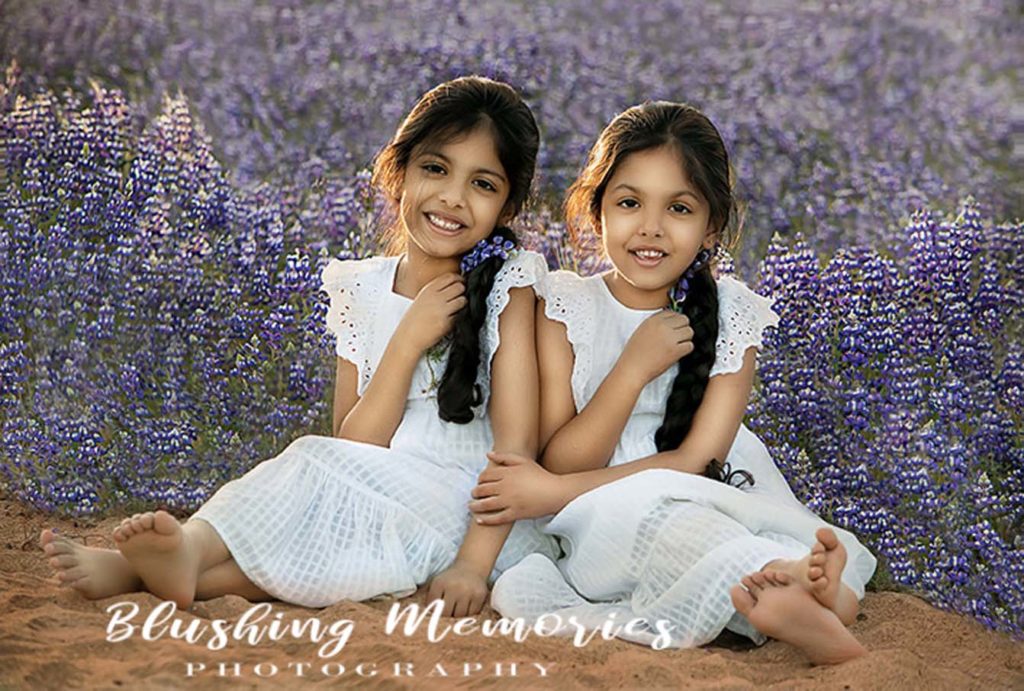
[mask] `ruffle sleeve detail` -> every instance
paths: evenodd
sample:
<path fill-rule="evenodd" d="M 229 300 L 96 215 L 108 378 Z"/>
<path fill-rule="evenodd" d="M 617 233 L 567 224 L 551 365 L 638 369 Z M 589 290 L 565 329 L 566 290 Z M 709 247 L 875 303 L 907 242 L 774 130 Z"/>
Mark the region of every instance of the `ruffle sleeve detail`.
<path fill-rule="evenodd" d="M 480 347 L 481 361 L 477 382 L 483 394 L 481 406 L 486 406 L 490 394 L 491 371 L 494 356 L 500 344 L 499 322 L 501 314 L 510 301 L 510 289 L 535 286 L 541 282 L 548 272 L 546 262 L 540 254 L 522 249 L 517 254 L 506 261 L 495 277 L 494 283 L 487 299 L 487 316 L 480 335 L 481 341 Z"/>
<path fill-rule="evenodd" d="M 754 292 L 743 283 L 731 277 L 726 276 L 717 280 L 719 307 L 719 332 L 716 344 L 716 358 L 709 376 L 737 372 L 742 368 L 744 352 L 751 346 L 762 347 L 764 330 L 768 327 L 777 325 L 779 317 L 772 309 L 770 300 Z"/>
<path fill-rule="evenodd" d="M 353 363 L 357 368 L 360 377 L 357 386 L 359 396 L 364 392 L 372 377 L 375 364 L 373 339 L 375 335 L 374 325 L 377 321 L 377 312 L 384 298 L 384 290 L 390 290 L 390 285 L 384 285 L 389 276 L 389 257 L 375 257 L 361 260 L 331 260 L 322 272 L 322 290 L 329 296 L 329 303 L 326 320 L 327 328 L 337 336 L 336 352 L 339 357 Z"/>
<path fill-rule="evenodd" d="M 580 276 L 571 271 L 561 270 L 549 273 L 537 288 L 538 296 L 544 300 L 545 317 L 565 325 L 568 339 L 574 354 L 574 360 L 571 382 L 572 393 L 577 410 L 581 410 L 587 401 L 586 384 L 590 377 L 594 357 L 593 350 L 597 325 L 596 304 L 593 294 Z"/>

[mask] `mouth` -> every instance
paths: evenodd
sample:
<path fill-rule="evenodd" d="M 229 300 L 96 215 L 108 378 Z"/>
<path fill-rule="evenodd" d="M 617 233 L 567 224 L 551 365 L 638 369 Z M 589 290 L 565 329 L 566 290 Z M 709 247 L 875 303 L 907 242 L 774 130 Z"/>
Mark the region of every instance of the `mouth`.
<path fill-rule="evenodd" d="M 458 220 L 449 216 L 439 214 L 431 212 L 425 212 L 424 216 L 432 229 L 442 235 L 452 236 L 457 234 L 467 226 Z"/>
<path fill-rule="evenodd" d="M 629 250 L 629 254 L 633 256 L 636 262 L 641 266 L 648 268 L 657 266 L 664 258 L 668 256 L 664 251 L 654 248 L 640 248 Z"/>

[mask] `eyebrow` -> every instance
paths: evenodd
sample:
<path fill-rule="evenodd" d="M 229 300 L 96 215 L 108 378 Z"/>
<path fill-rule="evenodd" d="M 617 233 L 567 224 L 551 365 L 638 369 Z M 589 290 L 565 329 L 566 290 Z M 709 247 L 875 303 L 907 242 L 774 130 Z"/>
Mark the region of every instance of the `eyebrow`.
<path fill-rule="evenodd" d="M 435 157 L 441 159 L 446 163 L 451 164 L 451 160 L 446 156 L 438 151 L 432 150 L 424 150 L 416 157 Z M 504 182 L 508 182 L 505 176 L 499 172 L 486 168 L 478 168 L 473 172 L 478 174 L 481 173 L 491 175 L 499 179 Z"/>
<path fill-rule="evenodd" d="M 683 189 L 670 195 L 670 198 L 675 198 L 683 196 L 689 196 L 694 198 L 698 202 L 702 201 L 699 195 L 692 191 L 687 189 Z M 639 196 L 640 194 L 640 190 L 626 183 L 621 183 L 611 190 L 613 192 L 621 188 L 624 188 Z"/>

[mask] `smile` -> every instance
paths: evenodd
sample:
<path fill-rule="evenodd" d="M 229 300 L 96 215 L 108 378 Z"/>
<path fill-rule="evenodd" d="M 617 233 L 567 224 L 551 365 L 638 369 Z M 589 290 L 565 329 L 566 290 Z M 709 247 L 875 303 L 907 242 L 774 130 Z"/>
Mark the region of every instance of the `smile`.
<path fill-rule="evenodd" d="M 629 252 L 641 266 L 648 267 L 653 267 L 659 265 L 661 260 L 667 256 L 665 252 L 655 249 L 639 249 L 637 250 L 630 250 Z"/>
<path fill-rule="evenodd" d="M 466 226 L 458 221 L 450 218 L 441 216 L 430 212 L 424 214 L 430 225 L 443 234 L 451 234 L 456 233 Z"/>

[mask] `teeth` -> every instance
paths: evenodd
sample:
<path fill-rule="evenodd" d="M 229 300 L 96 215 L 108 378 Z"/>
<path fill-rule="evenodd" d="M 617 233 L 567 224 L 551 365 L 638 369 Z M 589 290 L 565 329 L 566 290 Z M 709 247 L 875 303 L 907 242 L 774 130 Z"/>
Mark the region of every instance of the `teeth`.
<path fill-rule="evenodd" d="M 636 250 L 634 253 L 638 256 L 645 259 L 657 259 L 666 255 L 658 250 Z"/>
<path fill-rule="evenodd" d="M 463 224 L 460 223 L 449 221 L 433 214 L 427 214 L 429 220 L 434 224 L 446 230 L 454 231 L 459 229 Z"/>

